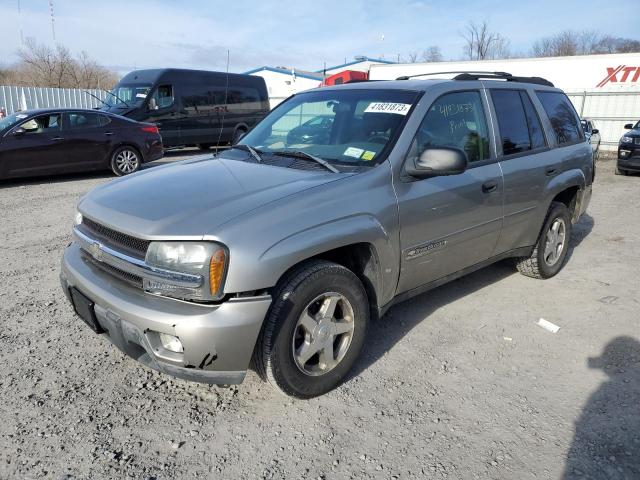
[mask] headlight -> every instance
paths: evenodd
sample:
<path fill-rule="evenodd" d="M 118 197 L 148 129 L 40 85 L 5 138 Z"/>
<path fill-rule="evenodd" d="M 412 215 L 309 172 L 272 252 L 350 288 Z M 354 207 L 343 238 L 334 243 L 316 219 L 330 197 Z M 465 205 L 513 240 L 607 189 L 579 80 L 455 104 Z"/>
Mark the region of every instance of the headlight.
<path fill-rule="evenodd" d="M 221 245 L 210 242 L 152 242 L 147 250 L 145 262 L 148 266 L 167 272 L 174 272 L 178 274 L 188 274 L 192 278 L 201 280 L 198 285 L 186 285 L 177 275 L 175 281 L 165 278 L 161 279 L 155 278 L 144 279 L 144 289 L 150 293 L 189 300 L 203 301 L 218 300 L 222 295 L 224 278 L 226 271 L 228 257 L 227 250 Z"/>
<path fill-rule="evenodd" d="M 632 137 L 625 136 L 621 137 L 621 142 L 624 143 L 633 143 L 633 137 Z"/>
<path fill-rule="evenodd" d="M 83 217 L 81 213 L 77 211 L 76 212 L 74 218 L 74 226 L 77 226 L 81 224 L 83 220 Z"/>

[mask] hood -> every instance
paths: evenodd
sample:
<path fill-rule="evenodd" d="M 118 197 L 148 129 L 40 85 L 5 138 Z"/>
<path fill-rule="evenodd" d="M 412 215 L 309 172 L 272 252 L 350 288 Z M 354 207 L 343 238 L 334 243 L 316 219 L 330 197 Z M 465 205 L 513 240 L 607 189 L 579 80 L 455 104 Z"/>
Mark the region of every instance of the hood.
<path fill-rule="evenodd" d="M 102 224 L 121 232 L 145 239 L 199 239 L 205 235 L 213 235 L 217 227 L 251 210 L 293 194 L 342 178 L 343 174 L 302 170 L 265 165 L 216 157 L 207 156 L 166 166 L 154 167 L 130 176 L 118 179 L 94 189 L 81 200 L 78 207 L 81 213 Z"/>

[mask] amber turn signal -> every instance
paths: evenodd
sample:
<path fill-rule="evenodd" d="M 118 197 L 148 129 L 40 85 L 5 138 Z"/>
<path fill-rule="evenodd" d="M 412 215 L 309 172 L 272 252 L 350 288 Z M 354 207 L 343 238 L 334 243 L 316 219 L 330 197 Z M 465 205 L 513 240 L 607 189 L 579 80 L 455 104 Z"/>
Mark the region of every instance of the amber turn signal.
<path fill-rule="evenodd" d="M 209 274 L 210 284 L 210 291 L 211 295 L 215 296 L 217 294 L 222 282 L 225 270 L 226 256 L 224 249 L 218 249 L 212 256 L 210 262 Z"/>

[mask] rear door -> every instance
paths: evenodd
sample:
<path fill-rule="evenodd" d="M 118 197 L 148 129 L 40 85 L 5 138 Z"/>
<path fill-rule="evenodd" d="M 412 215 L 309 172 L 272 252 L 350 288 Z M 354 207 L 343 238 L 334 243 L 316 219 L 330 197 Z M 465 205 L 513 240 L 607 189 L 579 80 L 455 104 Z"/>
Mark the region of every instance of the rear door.
<path fill-rule="evenodd" d="M 224 109 L 224 92 L 220 87 L 213 84 L 215 77 L 204 76 L 194 78 L 191 83 L 183 85 L 181 97 L 183 116 L 181 124 L 181 141 L 185 144 L 204 144 L 209 145 L 217 143 L 219 132 L 217 126 L 225 114 Z M 202 80 L 197 82 L 198 78 Z"/>
<path fill-rule="evenodd" d="M 571 144 L 585 142 L 577 117 L 563 105 L 556 110 L 557 105 L 550 107 L 554 110 L 551 124 L 555 125 L 568 119 L 572 124 L 563 141 L 569 148 L 554 148 L 558 141 L 553 138 L 548 138 L 550 132 L 544 128 L 544 118 L 537 112 L 541 112 L 540 105 L 536 92 L 523 86 L 512 88 L 504 87 L 489 89 L 493 112 L 498 124 L 496 140 L 500 162 L 504 178 L 504 220 L 502 232 L 496 251 L 502 253 L 522 247 L 528 247 L 535 244 L 549 205 L 546 199 L 548 183 L 568 167 L 562 158 L 567 159 L 572 155 Z"/>
<path fill-rule="evenodd" d="M 2 140 L 2 153 L 5 175 L 12 176 L 25 176 L 59 172 L 67 162 L 69 153 L 64 141 L 62 125 L 62 114 L 58 112 L 35 116 L 14 127 Z"/>
<path fill-rule="evenodd" d="M 92 112 L 65 112 L 63 116 L 64 134 L 64 142 L 69 150 L 67 167 L 77 171 L 104 168 L 107 163 L 112 146 L 115 133 L 110 126 L 111 120 L 108 116 Z"/>
<path fill-rule="evenodd" d="M 469 163 L 468 168 L 463 174 L 419 179 L 407 177 L 396 182 L 400 218 L 401 272 L 397 293 L 404 292 L 439 279 L 479 263 L 493 256 L 502 225 L 503 182 L 499 165 L 490 153 L 490 137 L 486 113 L 488 107 L 480 89 L 446 93 L 435 100 L 429 108 L 412 143 L 406 161 L 419 156 L 426 148 L 443 146 L 459 148 L 466 153 Z"/>

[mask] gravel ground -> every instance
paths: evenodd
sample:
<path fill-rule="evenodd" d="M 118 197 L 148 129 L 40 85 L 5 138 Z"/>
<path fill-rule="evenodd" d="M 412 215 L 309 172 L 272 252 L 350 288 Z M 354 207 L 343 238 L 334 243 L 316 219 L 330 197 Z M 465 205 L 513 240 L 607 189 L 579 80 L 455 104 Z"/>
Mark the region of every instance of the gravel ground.
<path fill-rule="evenodd" d="M 497 264 L 393 308 L 384 318 L 372 325 L 364 354 L 347 383 L 329 394 L 309 401 L 295 401 L 277 394 L 250 372 L 243 385 L 224 388 L 185 382 L 148 370 L 120 353 L 105 339 L 95 335 L 75 317 L 58 284 L 59 261 L 69 239 L 75 203 L 90 188 L 111 180 L 108 174 L 72 176 L 0 184 L 0 276 L 0 478 L 381 478 L 544 479 L 567 478 L 640 478 L 640 338 L 638 289 L 640 224 L 636 208 L 640 203 L 640 177 L 614 177 L 613 162 L 601 162 L 590 209 L 573 231 L 571 255 L 565 268 L 553 280 L 541 281 L 520 276 L 508 263 Z M 535 324 L 542 316 L 562 328 L 554 335 Z M 183 158 L 184 154 L 171 154 L 167 161 Z"/>

